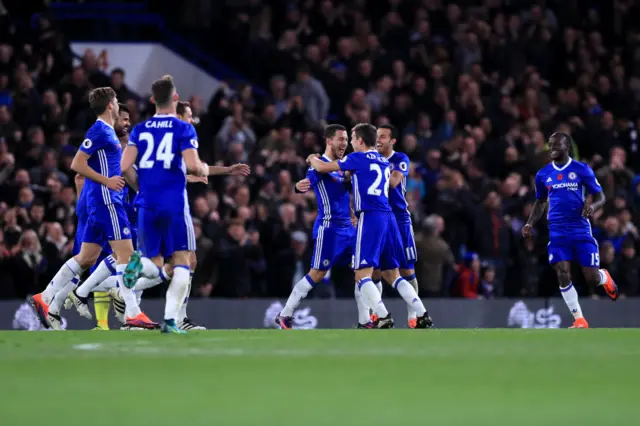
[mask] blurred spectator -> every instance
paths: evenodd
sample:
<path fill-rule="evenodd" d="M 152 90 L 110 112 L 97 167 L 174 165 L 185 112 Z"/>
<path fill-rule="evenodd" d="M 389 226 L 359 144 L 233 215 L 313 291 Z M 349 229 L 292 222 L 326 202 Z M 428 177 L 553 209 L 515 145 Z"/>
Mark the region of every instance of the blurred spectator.
<path fill-rule="evenodd" d="M 479 257 L 475 252 L 467 252 L 464 257 L 463 263 L 460 264 L 458 268 L 458 274 L 453 287 L 452 295 L 455 297 L 460 297 L 470 299 L 474 299 L 478 298 L 480 290 L 480 269 L 481 265 Z"/>
<path fill-rule="evenodd" d="M 444 222 L 441 216 L 431 215 L 425 219 L 422 225 L 422 231 L 416 234 L 416 244 L 419 262 L 416 265 L 416 273 L 420 287 L 420 294 L 427 297 L 440 297 L 444 295 L 444 289 L 443 272 L 446 267 L 454 267 L 456 262 L 449 246 L 440 236 L 444 229 Z"/>
<path fill-rule="evenodd" d="M 212 295 L 219 297 L 249 297 L 258 290 L 254 287 L 254 272 L 250 266 L 251 262 L 257 260 L 263 255 L 259 245 L 259 236 L 257 232 L 248 233 L 240 219 L 233 219 L 227 227 L 227 237 L 222 239 L 218 250 L 219 270 L 219 278 L 217 284 L 213 289 Z"/>
<path fill-rule="evenodd" d="M 622 255 L 619 261 L 616 280 L 620 290 L 621 296 L 636 296 L 639 294 L 640 286 L 640 259 L 637 258 L 635 246 L 633 241 L 628 240 L 623 243 L 622 251 Z"/>
<path fill-rule="evenodd" d="M 13 256 L 12 265 L 13 283 L 20 283 L 16 290 L 16 296 L 20 298 L 26 298 L 27 295 L 37 293 L 43 290 L 48 281 L 43 279 L 47 268 L 47 260 L 44 256 L 38 236 L 33 230 L 26 230 L 20 237 L 19 241 L 12 251 Z"/>

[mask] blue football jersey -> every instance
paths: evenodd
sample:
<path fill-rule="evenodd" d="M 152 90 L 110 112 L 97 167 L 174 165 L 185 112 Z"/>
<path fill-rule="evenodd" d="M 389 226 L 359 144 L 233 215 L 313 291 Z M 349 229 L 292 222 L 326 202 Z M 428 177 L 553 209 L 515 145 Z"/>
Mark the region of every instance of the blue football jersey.
<path fill-rule="evenodd" d="M 98 119 L 87 132 L 85 138 L 80 147 L 80 151 L 89 155 L 88 165 L 94 170 L 104 176 L 110 177 L 122 175 L 120 163 L 122 156 L 122 149 L 113 127 L 100 119 Z M 111 190 L 107 187 L 91 180 L 87 178 L 85 181 L 82 193 L 86 193 L 86 204 L 91 205 L 122 203 L 122 193 Z"/>
<path fill-rule="evenodd" d="M 350 198 L 348 189 L 343 172 L 340 171 L 327 174 L 318 173 L 310 167 L 305 177 L 308 178 L 315 193 L 318 204 L 318 214 L 314 226 L 314 235 L 319 226 L 329 227 L 333 224 L 339 226 L 351 226 L 350 217 Z M 323 155 L 320 159 L 325 162 L 330 162 L 331 160 Z"/>
<path fill-rule="evenodd" d="M 602 189 L 593 172 L 586 164 L 570 159 L 568 163 L 559 167 L 552 162 L 540 170 L 536 175 L 535 182 L 537 199 L 549 198 L 549 206 L 548 217 L 550 237 L 569 237 L 591 235 L 591 226 L 589 220 L 581 216 L 584 207 L 587 194 L 598 194 Z"/>
<path fill-rule="evenodd" d="M 76 216 L 77 216 L 79 220 L 86 220 L 87 214 L 88 214 L 86 200 L 86 195 L 87 191 L 85 191 L 84 186 L 79 195 L 76 206 Z M 87 180 L 89 179 L 85 179 L 85 181 Z"/>
<path fill-rule="evenodd" d="M 412 220 L 408 208 L 408 204 L 406 200 L 406 188 L 410 162 L 408 157 L 403 153 L 393 151 L 388 160 L 390 164 L 391 172 L 398 171 L 402 173 L 403 177 L 399 185 L 394 188 L 389 188 L 389 203 L 396 218 L 399 223 L 403 223 Z"/>
<path fill-rule="evenodd" d="M 371 150 L 366 152 L 354 152 L 349 154 L 339 161 L 339 165 L 342 171 L 351 171 L 353 174 L 352 179 L 352 183 L 354 198 L 354 209 L 357 215 L 363 211 L 392 211 L 389 202 L 389 188 L 390 168 L 389 161 L 375 150 Z"/>
<path fill-rule="evenodd" d="M 137 146 L 138 152 L 136 163 L 138 171 L 139 193 L 136 205 L 146 207 L 160 208 L 164 210 L 171 210 L 182 211 L 188 207 L 186 192 L 186 166 L 182 157 L 182 152 L 188 149 L 198 149 L 197 135 L 195 129 L 191 124 L 181 121 L 177 117 L 169 115 L 155 115 L 148 120 L 135 126 L 131 132 L 128 145 Z"/>

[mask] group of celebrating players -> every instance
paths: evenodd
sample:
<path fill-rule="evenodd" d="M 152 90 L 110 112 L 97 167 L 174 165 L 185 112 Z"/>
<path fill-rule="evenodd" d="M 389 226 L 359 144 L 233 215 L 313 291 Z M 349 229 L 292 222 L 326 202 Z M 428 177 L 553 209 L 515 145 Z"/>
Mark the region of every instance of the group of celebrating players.
<path fill-rule="evenodd" d="M 78 224 L 73 255 L 58 272 L 43 292 L 32 297 L 31 301 L 43 326 L 58 330 L 62 328 L 60 309 L 75 307 L 80 315 L 92 320 L 87 298 L 93 291 L 98 329 L 108 329 L 109 298 L 124 329 L 159 329 L 163 332 L 181 334 L 193 329 L 205 329 L 189 321 L 186 310 L 195 263 L 196 242 L 186 189 L 186 182 L 206 182 L 211 175 L 249 175 L 250 169 L 245 163 L 224 167 L 209 166 L 199 159 L 197 134 L 191 122 L 189 103 L 180 102 L 172 77 L 166 76 L 154 82 L 151 89 L 157 114 L 130 130 L 129 112 L 124 105 L 118 104 L 114 90 L 107 87 L 94 89 L 89 96 L 89 104 L 98 119 L 88 131 L 71 165 L 76 174 Z M 407 155 L 394 151 L 398 131 L 391 125 L 373 126 L 362 122 L 351 130 L 352 153 L 345 155 L 349 138 L 346 127 L 336 124 L 328 125 L 324 131 L 326 147 L 323 155 L 311 155 L 307 160 L 310 167 L 305 178 L 295 185 L 296 192 L 314 190 L 318 203 L 318 215 L 313 228 L 314 246 L 310 271 L 294 287 L 276 322 L 283 329 L 291 329 L 293 311 L 334 265 L 350 265 L 355 272 L 355 296 L 358 312 L 358 329 L 392 328 L 394 323 L 381 298 L 383 280 L 394 288 L 406 303 L 409 328 L 431 328 L 433 323 L 419 296 L 414 267 L 417 257 L 411 218 L 405 196 L 409 164 Z M 587 328 L 569 273 L 569 262 L 576 259 L 582 264 L 587 280 L 603 287 L 613 301 L 618 297 L 617 287 L 608 272 L 599 268 L 598 246 L 591 234 L 589 218 L 606 200 L 590 167 L 569 157 L 570 136 L 556 132 L 549 140 L 551 162 L 536 175 L 536 202 L 531 216 L 522 231 L 524 237 L 531 237 L 535 223 L 549 206 L 549 261 L 557 271 L 563 297 L 575 318 L 574 328 Z M 168 281 L 163 324 L 152 322 L 140 308 L 142 291 Z M 90 275 L 80 286 L 80 276 L 90 267 Z M 595 196 L 592 204 L 586 201 L 587 192 Z"/>

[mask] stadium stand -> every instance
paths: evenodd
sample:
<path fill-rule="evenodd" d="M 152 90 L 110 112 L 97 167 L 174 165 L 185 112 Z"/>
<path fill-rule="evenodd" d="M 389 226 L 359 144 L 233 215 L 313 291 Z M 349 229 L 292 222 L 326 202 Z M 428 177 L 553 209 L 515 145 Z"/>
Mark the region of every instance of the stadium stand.
<path fill-rule="evenodd" d="M 547 162 L 545 138 L 554 131 L 568 132 L 574 140 L 574 155 L 594 168 L 609 200 L 605 208 L 597 213 L 593 232 L 600 245 L 602 265 L 612 272 L 624 296 L 639 295 L 640 263 L 637 256 L 640 216 L 640 51 L 639 2 L 493 0 L 446 2 L 440 0 L 266 1 L 193 1 L 181 6 L 180 2 L 149 2 L 153 12 L 165 14 L 167 25 L 250 79 L 254 84 L 228 82 L 210 99 L 190 98 L 203 158 L 212 165 L 248 161 L 254 172 L 249 178 L 226 178 L 189 186 L 198 244 L 198 269 L 193 283 L 193 297 L 285 297 L 309 265 L 310 231 L 315 215 L 315 197 L 293 193 L 293 185 L 305 175 L 307 154 L 322 151 L 321 126 L 332 121 L 349 126 L 359 122 L 392 123 L 402 132 L 397 147 L 413 160 L 407 187 L 418 240 L 418 277 L 423 295 L 460 297 L 547 296 L 556 293 L 557 281 L 546 260 L 546 226 L 542 220 L 532 241 L 522 241 L 519 232 L 532 207 L 534 173 Z M 0 59 L 0 299 L 20 298 L 42 290 L 70 252 L 74 233 L 74 192 L 70 161 L 93 118 L 87 104 L 87 93 L 93 87 L 112 85 L 131 110 L 133 123 L 151 114 L 152 107 L 129 91 L 123 73 L 102 74 L 96 52 L 86 52 L 79 66 L 75 66 L 64 27 L 43 9 L 33 23 L 1 6 Z M 336 271 L 329 286 L 315 297 L 351 297 L 354 289 L 346 271 Z M 582 295 L 603 296 L 580 281 L 581 274 L 573 274 Z"/>

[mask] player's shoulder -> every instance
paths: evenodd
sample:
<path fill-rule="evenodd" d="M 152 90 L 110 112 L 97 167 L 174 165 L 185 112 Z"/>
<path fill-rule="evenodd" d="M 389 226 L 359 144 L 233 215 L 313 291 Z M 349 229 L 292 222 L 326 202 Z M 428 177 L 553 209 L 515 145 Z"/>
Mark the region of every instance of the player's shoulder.
<path fill-rule="evenodd" d="M 101 120 L 97 120 L 87 131 L 85 134 L 85 138 L 82 143 L 82 148 L 88 149 L 97 144 L 102 145 L 106 143 L 112 142 L 115 140 L 117 143 L 117 138 L 114 130 L 111 126 Z"/>
<path fill-rule="evenodd" d="M 591 167 L 586 163 L 576 160 L 572 160 L 571 164 L 568 167 L 572 169 L 581 172 L 587 171 L 591 171 Z"/>
<path fill-rule="evenodd" d="M 391 165 L 393 170 L 399 169 L 402 172 L 407 172 L 409 167 L 410 161 L 408 157 L 405 153 L 398 152 L 394 152 L 389 159 Z"/>
<path fill-rule="evenodd" d="M 398 163 L 409 163 L 410 161 L 408 156 L 404 153 L 395 151 L 390 158 L 390 161 L 397 164 Z"/>
<path fill-rule="evenodd" d="M 358 160 L 362 159 L 364 153 L 360 152 L 352 152 L 348 154 L 343 156 L 339 161 L 345 163 L 343 162 Z"/>
<path fill-rule="evenodd" d="M 91 126 L 86 132 L 87 136 L 97 136 L 101 135 L 110 134 L 115 131 L 112 129 L 114 128 L 98 118 Z"/>
<path fill-rule="evenodd" d="M 539 172 L 536 173 L 536 177 L 542 178 L 547 176 L 551 174 L 554 170 L 553 164 L 549 163 L 537 171 Z"/>

